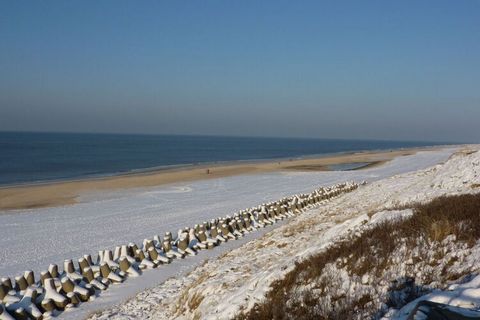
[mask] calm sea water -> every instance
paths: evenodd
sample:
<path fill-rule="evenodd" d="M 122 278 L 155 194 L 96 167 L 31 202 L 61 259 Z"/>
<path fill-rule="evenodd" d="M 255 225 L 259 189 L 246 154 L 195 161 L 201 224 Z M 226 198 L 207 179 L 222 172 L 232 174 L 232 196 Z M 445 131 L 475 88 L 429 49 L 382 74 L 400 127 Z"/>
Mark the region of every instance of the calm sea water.
<path fill-rule="evenodd" d="M 0 185 L 6 185 L 65 179 L 72 179 L 131 172 L 137 170 L 178 165 L 186 165 L 226 161 L 253 160 L 298 157 L 352 151 L 385 149 L 431 145 L 436 143 L 420 142 L 341 140 L 314 139 L 254 138 L 197 136 L 139 135 L 48 133 L 34 133 L 0 132 Z"/>

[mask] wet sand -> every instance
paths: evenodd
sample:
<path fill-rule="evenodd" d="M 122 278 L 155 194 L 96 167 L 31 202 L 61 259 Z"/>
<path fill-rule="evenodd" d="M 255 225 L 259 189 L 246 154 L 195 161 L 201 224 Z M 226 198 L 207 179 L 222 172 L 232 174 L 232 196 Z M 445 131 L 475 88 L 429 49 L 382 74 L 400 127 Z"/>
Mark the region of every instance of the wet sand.
<path fill-rule="evenodd" d="M 0 188 L 0 210 L 7 210 L 35 208 L 67 205 L 76 203 L 81 193 L 110 190 L 143 187 L 149 187 L 178 182 L 183 182 L 204 179 L 208 179 L 245 174 L 250 174 L 279 171 L 328 171 L 330 165 L 363 162 L 371 163 L 358 169 L 360 170 L 379 165 L 396 157 L 413 154 L 419 151 L 432 150 L 442 148 L 437 146 L 429 147 L 371 152 L 362 152 L 343 154 L 313 158 L 295 159 L 284 159 L 258 162 L 248 162 L 214 165 L 200 165 L 192 167 L 169 169 L 139 173 L 121 175 L 91 179 L 56 182 Z"/>

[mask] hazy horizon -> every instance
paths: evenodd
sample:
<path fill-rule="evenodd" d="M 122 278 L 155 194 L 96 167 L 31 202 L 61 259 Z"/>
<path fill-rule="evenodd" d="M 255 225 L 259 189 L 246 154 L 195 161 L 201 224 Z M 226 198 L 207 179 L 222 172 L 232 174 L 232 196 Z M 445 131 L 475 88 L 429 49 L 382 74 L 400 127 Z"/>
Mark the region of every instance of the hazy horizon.
<path fill-rule="evenodd" d="M 347 138 L 325 137 L 297 136 L 285 136 L 279 135 L 271 136 L 249 135 L 239 135 L 217 134 L 189 134 L 177 133 L 179 134 L 171 133 L 152 133 L 132 132 L 128 133 L 120 132 L 107 132 L 63 131 L 41 131 L 19 130 L 1 130 L 0 133 L 14 133 L 33 134 L 37 133 L 42 134 L 61 134 L 84 135 L 82 134 L 91 135 L 109 135 L 152 136 L 169 136 L 204 137 L 247 138 L 274 139 L 301 139 L 324 140 L 329 140 L 336 141 L 334 140 L 355 141 L 374 141 L 397 142 L 417 142 L 430 143 L 465 144 L 476 143 L 473 141 L 456 141 L 410 140 L 386 139 L 377 139 Z"/>
<path fill-rule="evenodd" d="M 285 1 L 199 2 L 174 2 L 148 1 L 140 3 L 111 1 L 49 2 L 26 1 L 0 3 L 0 131 L 199 135 L 231 136 L 450 142 L 480 142 L 480 94 L 480 2 L 470 1 L 403 2 L 347 1 L 342 3 L 307 1 L 300 4 Z"/>

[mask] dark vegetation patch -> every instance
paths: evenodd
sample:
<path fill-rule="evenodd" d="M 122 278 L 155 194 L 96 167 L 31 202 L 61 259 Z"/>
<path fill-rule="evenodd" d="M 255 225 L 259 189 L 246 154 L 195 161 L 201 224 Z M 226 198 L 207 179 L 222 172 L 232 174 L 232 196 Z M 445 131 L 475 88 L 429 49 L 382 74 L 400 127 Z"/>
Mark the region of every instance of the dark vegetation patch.
<path fill-rule="evenodd" d="M 470 195 L 444 196 L 426 204 L 412 205 L 414 213 L 411 217 L 402 220 L 386 221 L 364 231 L 361 236 L 340 241 L 334 244 L 321 253 L 310 257 L 296 264 L 294 269 L 283 278 L 274 282 L 262 303 L 257 304 L 248 312 L 241 312 L 236 319 L 253 319 L 257 320 L 268 319 L 352 319 L 358 317 L 359 310 L 365 311 L 371 298 L 367 294 L 354 299 L 342 297 L 332 297 L 331 304 L 336 303 L 334 307 L 330 306 L 326 312 L 322 312 L 323 305 L 318 303 L 317 296 L 331 292 L 329 287 L 331 283 L 323 273 L 326 265 L 341 262 L 341 267 L 346 269 L 350 275 L 375 274 L 380 277 L 385 269 L 394 263 L 391 259 L 400 242 L 410 250 L 418 246 L 418 240 L 422 239 L 426 244 L 439 243 L 450 235 L 454 235 L 457 241 L 472 246 L 480 239 L 480 194 Z M 311 284 L 311 292 L 303 292 L 300 298 L 295 288 Z M 442 275 L 443 280 L 463 276 L 448 274 Z M 377 310 L 371 310 L 370 316 L 374 314 Z M 293 300 L 302 303 L 291 303 Z"/>

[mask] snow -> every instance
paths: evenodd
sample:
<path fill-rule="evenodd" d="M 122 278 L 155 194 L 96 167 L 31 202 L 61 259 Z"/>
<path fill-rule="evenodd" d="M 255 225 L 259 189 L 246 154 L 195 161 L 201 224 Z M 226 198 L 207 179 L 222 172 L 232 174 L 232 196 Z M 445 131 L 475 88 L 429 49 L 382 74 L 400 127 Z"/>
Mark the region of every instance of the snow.
<path fill-rule="evenodd" d="M 0 276 L 13 276 L 27 269 L 34 270 L 37 274 L 51 263 L 61 264 L 64 259 L 77 257 L 130 242 L 140 243 L 144 238 L 185 227 L 248 207 L 297 193 L 309 192 L 318 187 L 351 180 L 359 181 L 366 180 L 372 183 L 350 195 L 341 197 L 325 204 L 320 208 L 306 212 L 283 225 L 250 234 L 241 240 L 229 242 L 213 250 L 203 251 L 199 256 L 179 261 L 155 270 L 150 270 L 143 275 L 109 290 L 94 301 L 62 314 L 60 318 L 76 318 L 101 309 L 108 308 L 96 317 L 140 318 L 151 317 L 158 319 L 175 317 L 188 318 L 197 313 L 204 318 L 220 319 L 232 317 L 242 306 L 248 309 L 263 298 L 271 283 L 290 270 L 294 261 L 319 251 L 340 235 L 348 232 L 369 219 L 368 213 L 413 200 L 425 200 L 446 192 L 464 192 L 467 185 L 464 181 L 478 181 L 478 175 L 470 170 L 460 170 L 465 166 L 469 168 L 478 160 L 478 153 L 459 159 L 458 163 L 442 165 L 457 149 L 449 148 L 438 151 L 420 152 L 415 155 L 398 158 L 382 166 L 359 171 L 337 172 L 296 172 L 247 175 L 94 195 L 85 195 L 78 205 L 0 213 L 0 247 L 9 249 L 0 251 Z M 202 294 L 203 299 L 196 310 L 185 310 L 177 306 L 178 301 L 195 297 L 194 293 Z M 146 288 L 150 288 L 122 305 L 111 306 Z M 443 166 L 448 169 L 439 174 Z M 212 259 L 204 264 L 206 258 Z"/>
<path fill-rule="evenodd" d="M 434 165 L 425 169 L 393 176 L 385 175 L 385 179 L 374 182 L 324 204 L 316 209 L 310 210 L 296 217 L 265 235 L 229 252 L 225 255 L 195 268 L 193 272 L 186 276 L 169 279 L 163 284 L 142 292 L 133 299 L 95 315 L 93 319 L 135 319 L 144 318 L 167 319 L 231 319 L 240 309 L 247 310 L 262 299 L 273 281 L 282 277 L 293 268 L 295 262 L 318 252 L 343 236 L 360 233 L 363 226 L 379 222 L 382 215 L 374 213 L 384 212 L 386 219 L 406 217 L 411 214 L 410 210 L 399 211 L 390 209 L 402 204 L 428 200 L 441 195 L 463 192 L 472 192 L 471 185 L 479 182 L 480 167 L 475 164 L 480 157 L 479 152 L 468 155 L 459 153 L 450 158 L 452 163 Z M 405 159 L 420 167 L 417 161 L 425 160 L 428 154 L 422 153 L 418 159 L 414 156 L 393 161 L 390 165 L 398 168 Z M 372 169 L 363 174 L 380 177 L 380 171 L 392 170 L 387 165 L 381 168 Z M 359 286 L 357 294 L 369 291 L 367 286 Z M 340 274 L 339 289 L 345 283 Z M 362 282 L 369 283 L 372 278 L 364 278 Z M 353 174 L 362 175 L 361 171 Z"/>
<path fill-rule="evenodd" d="M 471 280 L 465 283 L 458 285 L 454 285 L 449 288 L 449 290 L 436 290 L 417 299 L 409 303 L 391 315 L 385 317 L 382 319 L 408 320 L 410 315 L 421 301 L 429 301 L 454 307 L 459 307 L 454 310 L 465 315 L 480 317 L 480 291 L 480 275 L 478 275 Z M 477 310 L 477 312 L 472 312 L 473 310 Z"/>

